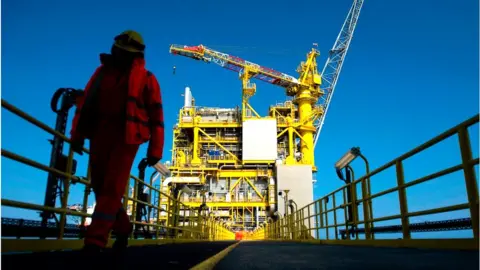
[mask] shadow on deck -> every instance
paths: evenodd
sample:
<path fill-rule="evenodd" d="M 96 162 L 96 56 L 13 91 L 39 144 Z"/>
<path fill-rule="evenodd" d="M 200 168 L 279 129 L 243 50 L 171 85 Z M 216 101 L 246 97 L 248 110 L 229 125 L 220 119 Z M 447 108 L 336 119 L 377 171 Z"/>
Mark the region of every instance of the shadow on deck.
<path fill-rule="evenodd" d="M 478 251 L 432 250 L 401 248 L 384 248 L 335 246 L 301 243 L 265 242 L 255 242 L 243 241 L 217 263 L 214 269 L 230 270 L 239 269 L 375 269 L 383 270 L 406 269 L 457 269 L 478 269 L 479 255 Z M 108 251 L 98 257 L 88 258 L 81 256 L 80 251 L 48 252 L 21 254 L 2 254 L 2 269 L 28 269 L 32 268 L 53 270 L 92 269 L 189 269 L 223 250 L 235 242 L 229 241 L 223 242 L 168 244 L 154 246 L 130 247 L 125 254 L 116 260 L 112 252 Z"/>

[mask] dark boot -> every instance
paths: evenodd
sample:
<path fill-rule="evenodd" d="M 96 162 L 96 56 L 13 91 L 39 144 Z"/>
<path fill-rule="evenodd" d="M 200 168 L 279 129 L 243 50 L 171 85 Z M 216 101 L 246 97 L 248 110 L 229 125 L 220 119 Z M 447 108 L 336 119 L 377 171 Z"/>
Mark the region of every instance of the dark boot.
<path fill-rule="evenodd" d="M 128 239 L 129 235 L 116 235 L 116 239 L 112 246 L 113 257 L 115 258 L 113 263 L 114 267 L 115 270 L 127 269 L 128 261 L 127 251 L 128 243 Z"/>
<path fill-rule="evenodd" d="M 91 244 L 87 244 L 82 248 L 82 252 L 84 253 L 93 254 L 101 253 L 103 250 L 103 248 L 96 245 Z"/>
<path fill-rule="evenodd" d="M 112 247 L 113 250 L 116 251 L 122 251 L 122 252 L 126 249 L 128 245 L 128 241 L 129 235 L 118 235 L 117 234 L 116 239 Z"/>
<path fill-rule="evenodd" d="M 104 265 L 103 260 L 104 255 L 103 248 L 99 246 L 91 244 L 86 244 L 80 251 L 81 257 L 82 259 L 77 263 L 73 265 L 73 269 L 77 270 L 84 269 L 102 269 L 101 266 Z"/>

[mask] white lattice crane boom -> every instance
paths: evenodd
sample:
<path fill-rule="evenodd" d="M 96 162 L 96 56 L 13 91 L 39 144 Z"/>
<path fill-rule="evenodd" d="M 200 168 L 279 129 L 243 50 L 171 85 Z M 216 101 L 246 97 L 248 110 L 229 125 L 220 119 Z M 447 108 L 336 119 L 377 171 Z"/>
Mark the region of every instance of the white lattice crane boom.
<path fill-rule="evenodd" d="M 324 112 L 316 122 L 316 133 L 314 141 L 314 147 L 315 147 L 322 129 L 329 106 L 334 93 L 335 88 L 346 55 L 353 36 L 353 35 L 364 0 L 355 0 L 350 10 L 338 36 L 332 48 L 329 53 L 329 57 L 326 62 L 321 74 L 322 78 L 322 88 L 325 93 L 319 100 L 320 104 L 324 109 Z"/>

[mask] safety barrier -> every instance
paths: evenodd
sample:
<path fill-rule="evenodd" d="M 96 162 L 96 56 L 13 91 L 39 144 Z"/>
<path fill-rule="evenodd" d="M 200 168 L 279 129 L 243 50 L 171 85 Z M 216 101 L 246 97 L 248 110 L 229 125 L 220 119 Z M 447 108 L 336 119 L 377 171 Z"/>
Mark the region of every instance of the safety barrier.
<path fill-rule="evenodd" d="M 442 248 L 459 249 L 479 249 L 479 198 L 478 189 L 474 166 L 479 164 L 479 158 L 473 158 L 468 128 L 479 122 L 479 114 L 450 129 L 425 143 L 358 179 L 354 179 L 348 184 L 274 222 L 266 223 L 246 238 L 251 239 L 313 241 L 329 244 L 407 247 Z M 463 170 L 468 202 L 444 207 L 412 212 L 408 211 L 407 194 L 407 188 L 462 170 Z M 458 135 L 458 145 L 461 155 L 461 164 L 444 169 L 408 182 L 405 181 L 403 164 L 405 160 L 441 142 L 454 135 Z M 461 210 L 468 209 L 470 214 L 470 219 L 452 221 L 456 226 L 472 228 L 472 237 L 460 239 L 412 239 L 411 230 L 429 225 L 428 223 L 410 224 L 409 218 Z M 372 218 L 371 206 L 372 200 L 397 191 L 401 214 Z M 396 171 L 397 186 L 374 194 L 370 194 L 369 182 L 374 175 L 393 167 Z M 375 239 L 375 229 L 372 223 L 400 219 L 401 225 L 402 239 Z M 344 215 L 344 222 L 338 222 L 337 212 L 343 209 Z M 330 240 L 329 229 L 335 229 L 335 238 Z M 320 239 L 320 230 L 326 231 L 326 239 Z M 363 206 L 363 220 L 359 216 L 359 205 Z M 359 231 L 365 232 L 365 239 L 359 239 Z M 344 228 L 344 238 L 339 235 L 339 228 Z M 340 202 L 336 201 L 336 194 L 344 199 Z M 361 198 L 357 197 L 357 191 L 361 191 Z M 327 216 L 333 212 L 333 220 Z M 364 228 L 360 230 L 359 226 L 363 224 Z M 332 207 L 327 207 L 330 200 Z M 424 198 L 428 201 L 428 195 Z"/>
<path fill-rule="evenodd" d="M 129 194 L 130 186 L 126 188 L 123 203 L 126 210 L 129 202 L 132 202 L 131 222 L 137 227 L 141 226 L 146 227 L 151 234 L 148 239 L 134 240 L 134 231 L 131 235 L 130 245 L 156 244 L 166 242 L 204 241 L 219 240 L 234 240 L 234 233 L 229 230 L 226 225 L 218 222 L 204 213 L 189 207 L 170 195 L 163 192 L 135 176 L 131 175 L 130 178 L 134 180 L 132 198 Z M 65 171 L 50 167 L 2 148 L 2 156 L 10 159 L 55 175 L 63 179 L 63 188 L 60 207 L 51 207 L 2 198 L 1 202 L 2 206 L 41 211 L 46 211 L 60 215 L 55 239 L 44 239 L 40 236 L 35 239 L 8 239 L 2 238 L 2 252 L 55 250 L 66 249 L 75 249 L 82 248 L 83 240 L 66 240 L 65 233 L 67 216 L 74 216 L 81 217 L 81 224 L 85 224 L 85 220 L 92 215 L 87 213 L 88 197 L 90 193 L 90 170 L 87 170 L 87 178 L 72 175 L 72 168 L 74 153 L 70 146 Z M 45 131 L 70 144 L 70 139 L 57 131 L 2 99 L 1 107 L 5 109 Z M 83 208 L 79 211 L 68 209 L 69 188 L 73 184 L 82 184 L 86 186 L 83 198 Z M 137 198 L 136 190 L 137 182 L 142 184 L 158 194 L 158 206 Z M 137 207 L 139 203 L 156 210 L 156 222 L 135 221 Z M 160 208 L 160 202 L 167 206 Z M 110 240 L 108 245 L 110 246 L 114 240 Z M 88 154 L 88 148 L 83 151 Z M 84 226 L 78 226 L 84 231 Z"/>

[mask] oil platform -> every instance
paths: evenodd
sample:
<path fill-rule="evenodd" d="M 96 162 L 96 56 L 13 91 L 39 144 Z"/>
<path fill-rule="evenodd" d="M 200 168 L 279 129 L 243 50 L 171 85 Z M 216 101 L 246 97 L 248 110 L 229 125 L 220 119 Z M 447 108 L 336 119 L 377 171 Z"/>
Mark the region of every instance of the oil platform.
<path fill-rule="evenodd" d="M 173 144 L 171 161 L 154 165 L 155 170 L 149 180 L 145 179 L 146 158 L 138 166 L 138 176 L 130 175 L 130 182 L 123 199 L 123 204 L 135 229 L 129 237 L 129 247 L 120 253 L 106 251 L 92 260 L 73 250 L 80 249 L 95 206 L 88 207 L 91 179 L 89 168 L 83 173 L 77 171 L 77 161 L 71 146 L 66 156 L 63 150 L 64 143 L 72 143 L 65 135 L 69 111 L 83 90 L 61 88 L 55 92 L 50 105 L 57 116 L 55 129 L 2 99 L 2 108 L 53 136 L 50 166 L 2 148 L 2 157 L 48 173 L 44 204 L 38 204 L 1 197 L 1 206 L 40 212 L 41 220 L 2 217 L 2 269 L 29 269 L 33 260 L 40 269 L 92 268 L 111 269 L 135 269 L 152 267 L 170 269 L 240 269 L 263 268 L 274 269 L 349 268 L 372 269 L 474 269 L 478 264 L 479 236 L 478 153 L 473 154 L 469 131 L 480 122 L 478 114 L 371 171 L 366 158 L 354 147 L 334 165 L 339 178 L 346 184 L 314 201 L 313 194 L 315 167 L 314 152 L 357 22 L 364 0 L 354 0 L 349 13 L 321 71 L 317 64 L 318 51 L 315 43 L 297 69 L 298 76 L 292 76 L 204 46 L 170 45 L 170 54 L 216 64 L 239 74 L 242 92 L 241 107 L 235 108 L 204 107 L 196 103 L 190 88 L 185 88 L 184 103 L 179 109 L 178 120 L 173 129 Z M 425 191 L 432 191 L 424 184 L 456 172 L 455 181 L 465 182 L 464 201 L 440 202 L 433 208 L 431 196 L 422 196 L 429 208 L 415 209 L 408 195 L 412 187 L 425 186 Z M 411 180 L 412 167 L 403 165 L 413 157 L 436 145 L 443 143 L 453 137 L 458 138 L 457 151 L 460 164 L 450 165 L 451 152 L 439 152 L 439 161 L 423 157 L 424 164 L 446 163 L 435 172 Z M 249 103 L 257 88 L 253 78 L 284 88 L 287 102 L 270 106 L 267 115 L 259 115 Z M 378 175 L 388 170 L 395 173 L 396 186 L 371 193 L 370 181 Z M 467 231 L 466 237 L 445 238 L 439 235 L 425 238 L 417 233 L 448 231 Z M 389 214 L 373 213 L 372 201 L 376 201 L 388 195 Z M 69 204 L 72 185 L 84 186 L 83 203 Z M 357 156 L 365 160 L 366 175 L 356 177 L 350 164 Z M 432 216 L 438 214 L 456 215 L 464 211 L 464 218 L 441 220 Z M 428 222 L 415 222 L 415 218 L 426 218 Z M 462 190 L 453 190 L 460 196 Z M 109 248 L 115 239 L 109 239 Z M 72 225 L 67 218 L 76 220 Z M 404 260 L 413 256 L 416 260 Z M 387 221 L 393 225 L 380 224 Z"/>
<path fill-rule="evenodd" d="M 161 185 L 164 193 L 176 195 L 186 205 L 200 209 L 207 209 L 209 214 L 224 222 L 235 231 L 251 231 L 269 219 L 276 220 L 288 213 L 288 209 L 295 210 L 297 205 L 305 205 L 313 201 L 313 175 L 316 171 L 314 156 L 314 151 L 342 65 L 350 44 L 363 1 L 355 1 L 350 10 L 344 24 L 321 73 L 319 72 L 316 59 L 320 53 L 314 46 L 297 68 L 298 78 L 289 75 L 201 45 L 197 46 L 174 45 L 170 46 L 170 53 L 218 65 L 238 73 L 242 84 L 242 108 L 225 108 L 203 107 L 196 104 L 189 87 L 185 88 L 184 105 L 178 113 L 178 121 L 173 130 L 172 162 L 169 167 L 172 176 L 164 178 Z M 249 99 L 256 93 L 256 85 L 249 80 L 258 79 L 285 89 L 286 95 L 290 100 L 270 107 L 266 116 L 259 115 L 249 103 Z M 167 198 L 161 204 L 163 209 L 167 209 Z"/>

